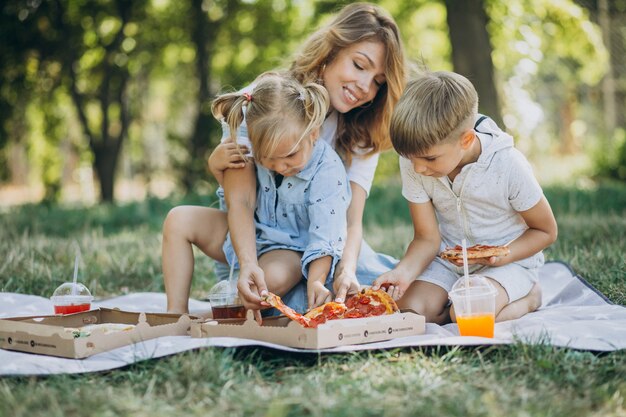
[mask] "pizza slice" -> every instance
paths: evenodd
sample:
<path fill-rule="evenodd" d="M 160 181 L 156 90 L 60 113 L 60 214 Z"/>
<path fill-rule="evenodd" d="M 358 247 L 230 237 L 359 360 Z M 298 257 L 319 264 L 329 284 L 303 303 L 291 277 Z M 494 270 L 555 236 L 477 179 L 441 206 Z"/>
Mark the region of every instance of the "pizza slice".
<path fill-rule="evenodd" d="M 310 327 L 310 323 L 311 319 L 300 314 L 282 302 L 282 298 L 268 291 L 268 294 L 264 297 L 264 301 L 265 301 L 273 307 L 277 309 L 292 320 L 296 321 L 305 327 Z"/>
<path fill-rule="evenodd" d="M 475 259 L 488 258 L 494 256 L 507 256 L 510 252 L 509 246 L 494 246 L 477 244 L 473 246 L 467 247 L 467 259 Z M 462 246 L 458 245 L 452 248 L 448 247 L 438 255 L 443 259 L 454 261 L 462 261 L 463 257 L 462 250 Z"/>
<path fill-rule="evenodd" d="M 339 319 L 343 318 L 347 308 L 345 304 L 332 301 L 315 308 L 309 311 L 305 315 L 305 317 L 310 318 L 311 327 L 317 327 L 317 325 L 324 323 L 329 320 Z"/>

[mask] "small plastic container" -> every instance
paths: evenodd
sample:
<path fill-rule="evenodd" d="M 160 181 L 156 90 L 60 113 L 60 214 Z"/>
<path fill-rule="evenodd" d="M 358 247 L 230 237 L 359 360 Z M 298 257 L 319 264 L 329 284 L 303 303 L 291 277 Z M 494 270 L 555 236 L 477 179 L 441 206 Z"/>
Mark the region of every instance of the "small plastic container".
<path fill-rule="evenodd" d="M 235 289 L 231 289 L 228 281 L 224 280 L 217 283 L 209 292 L 207 298 L 211 305 L 213 319 L 230 319 L 234 318 L 239 319 L 243 319 L 246 315 L 246 311 Z"/>
<path fill-rule="evenodd" d="M 492 338 L 494 337 L 495 318 L 495 305 L 496 289 L 485 277 L 477 275 L 469 275 L 469 288 L 467 287 L 465 277 L 461 277 L 453 286 L 448 295 L 452 301 L 459 330 L 461 336 L 478 336 Z"/>
<path fill-rule="evenodd" d="M 87 287 L 80 283 L 66 282 L 59 286 L 54 292 L 51 298 L 54 305 L 54 310 L 55 314 L 71 314 L 90 310 L 93 297 Z M 74 285 L 76 286 L 74 290 Z"/>

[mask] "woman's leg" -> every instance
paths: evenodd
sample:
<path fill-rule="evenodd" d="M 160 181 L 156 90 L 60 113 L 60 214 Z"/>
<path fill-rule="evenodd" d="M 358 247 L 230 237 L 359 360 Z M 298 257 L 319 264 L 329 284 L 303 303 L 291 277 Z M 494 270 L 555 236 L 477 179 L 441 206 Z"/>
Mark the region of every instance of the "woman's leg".
<path fill-rule="evenodd" d="M 188 301 L 194 268 L 193 245 L 197 246 L 200 250 L 210 257 L 218 261 L 226 262 L 222 248 L 228 230 L 227 213 L 216 209 L 197 206 L 178 206 L 169 211 L 163 225 L 162 260 L 162 265 L 167 302 L 167 311 L 175 313 L 188 313 Z"/>

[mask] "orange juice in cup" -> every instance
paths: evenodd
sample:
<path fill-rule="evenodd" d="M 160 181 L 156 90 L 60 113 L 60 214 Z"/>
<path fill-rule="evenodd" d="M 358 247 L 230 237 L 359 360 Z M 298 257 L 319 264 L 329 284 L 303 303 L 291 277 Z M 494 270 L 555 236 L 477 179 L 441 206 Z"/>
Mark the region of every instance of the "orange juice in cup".
<path fill-rule="evenodd" d="M 80 283 L 66 282 L 57 288 L 51 298 L 54 306 L 54 314 L 71 314 L 90 310 L 93 297 L 87 287 Z"/>
<path fill-rule="evenodd" d="M 496 290 L 485 277 L 470 274 L 469 279 L 461 278 L 456 282 L 449 294 L 452 301 L 457 323 L 459 328 L 459 332 L 461 336 L 476 336 L 494 338 L 495 316 L 495 302 Z"/>

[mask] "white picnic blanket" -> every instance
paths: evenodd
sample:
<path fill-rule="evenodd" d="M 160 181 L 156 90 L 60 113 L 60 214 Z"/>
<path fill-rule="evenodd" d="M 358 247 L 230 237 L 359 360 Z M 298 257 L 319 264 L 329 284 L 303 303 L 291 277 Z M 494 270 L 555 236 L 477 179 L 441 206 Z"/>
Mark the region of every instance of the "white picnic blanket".
<path fill-rule="evenodd" d="M 440 346 L 483 345 L 522 343 L 549 343 L 556 346 L 595 351 L 612 351 L 626 348 L 626 307 L 610 303 L 606 298 L 573 272 L 569 266 L 560 262 L 549 262 L 541 269 L 539 277 L 543 292 L 543 303 L 539 310 L 519 319 L 495 324 L 495 339 L 459 336 L 456 324 L 441 326 L 427 323 L 426 334 L 373 343 L 318 350 L 295 349 L 275 344 L 245 339 L 223 337 L 217 338 L 194 339 L 189 336 L 173 336 L 157 338 L 78 360 L 17 352 L 0 349 L 0 375 L 35 375 L 94 372 L 119 368 L 139 361 L 166 356 L 189 350 L 213 346 L 220 347 L 259 346 L 293 352 L 320 352 L 327 353 L 415 346 Z M 12 293 L 0 293 L 0 317 L 42 315 L 52 314 L 53 308 L 50 300 L 43 297 Z M 129 311 L 164 312 L 166 304 L 165 293 L 137 293 L 94 302 L 93 307 L 118 308 Z M 206 302 L 190 300 L 190 312 L 209 311 L 210 305 Z"/>

